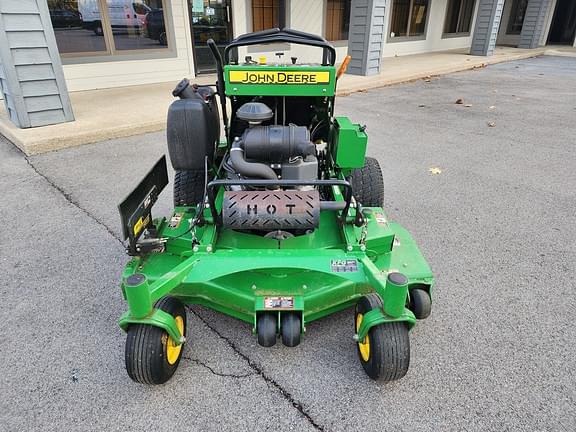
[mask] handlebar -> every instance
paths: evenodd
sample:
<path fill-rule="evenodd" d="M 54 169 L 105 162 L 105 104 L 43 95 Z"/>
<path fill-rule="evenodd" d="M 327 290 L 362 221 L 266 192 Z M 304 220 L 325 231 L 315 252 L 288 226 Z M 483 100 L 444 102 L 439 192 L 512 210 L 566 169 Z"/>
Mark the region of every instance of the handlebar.
<path fill-rule="evenodd" d="M 237 48 L 241 46 L 258 45 L 262 45 L 276 43 L 290 43 L 318 47 L 323 49 L 323 53 L 322 66 L 334 66 L 336 59 L 336 52 L 334 47 L 322 37 L 315 35 L 295 30 L 275 28 L 258 32 L 242 35 L 233 40 L 224 50 L 224 64 L 229 64 L 231 61 L 237 64 L 238 60 Z"/>

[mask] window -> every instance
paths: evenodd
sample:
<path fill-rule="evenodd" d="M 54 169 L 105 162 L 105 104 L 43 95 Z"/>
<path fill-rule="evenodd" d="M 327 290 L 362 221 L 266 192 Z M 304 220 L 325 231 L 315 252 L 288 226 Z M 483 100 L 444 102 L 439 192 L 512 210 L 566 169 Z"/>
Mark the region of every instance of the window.
<path fill-rule="evenodd" d="M 424 36 L 426 28 L 429 0 L 393 0 L 391 19 L 391 27 L 390 38 L 401 37 L 417 37 Z"/>
<path fill-rule="evenodd" d="M 526 11 L 528 3 L 528 0 L 513 0 L 509 17 L 507 29 L 506 33 L 512 35 L 519 35 L 521 32 Z"/>
<path fill-rule="evenodd" d="M 350 16 L 351 0 L 327 0 L 326 21 L 326 39 L 330 41 L 347 40 L 349 33 L 349 26 Z"/>
<path fill-rule="evenodd" d="M 285 22 L 286 0 L 252 0 L 252 32 L 260 31 L 273 28 L 284 28 L 286 24 Z"/>
<path fill-rule="evenodd" d="M 89 29 L 86 23 L 92 16 L 96 16 L 100 17 L 100 11 L 98 3 L 94 2 L 89 5 L 77 0 L 48 0 L 48 4 L 51 20 L 55 35 L 58 48 L 61 54 L 78 53 L 85 55 L 104 53 L 108 51 L 104 38 L 100 36 L 96 33 L 96 29 Z"/>
<path fill-rule="evenodd" d="M 166 35 L 166 25 L 162 0 L 48 0 L 48 5 L 58 47 L 60 53 L 66 57 L 98 55 L 115 55 L 137 50 L 166 49 L 168 42 Z"/>
<path fill-rule="evenodd" d="M 470 31 L 473 13 L 474 12 L 475 0 L 448 0 L 447 10 L 444 28 L 444 34 L 448 34 L 469 33 Z"/>

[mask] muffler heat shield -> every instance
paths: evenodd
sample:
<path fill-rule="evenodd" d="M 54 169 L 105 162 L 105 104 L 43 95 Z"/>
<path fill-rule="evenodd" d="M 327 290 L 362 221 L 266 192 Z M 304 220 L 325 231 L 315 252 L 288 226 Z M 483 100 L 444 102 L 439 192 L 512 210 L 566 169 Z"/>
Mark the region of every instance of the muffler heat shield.
<path fill-rule="evenodd" d="M 225 191 L 222 212 L 223 223 L 225 227 L 233 229 L 252 230 L 262 230 L 269 231 L 281 229 L 312 229 L 318 227 L 320 211 L 320 199 L 318 191 L 305 191 L 290 190 L 286 191 Z"/>

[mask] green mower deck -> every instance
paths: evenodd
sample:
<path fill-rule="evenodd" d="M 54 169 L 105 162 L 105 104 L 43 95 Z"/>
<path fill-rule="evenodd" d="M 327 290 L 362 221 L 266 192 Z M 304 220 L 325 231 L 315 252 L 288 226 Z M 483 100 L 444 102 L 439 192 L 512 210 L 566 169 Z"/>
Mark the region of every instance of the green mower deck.
<path fill-rule="evenodd" d="M 189 224 L 181 222 L 179 227 L 171 228 L 166 220 L 156 220 L 160 236 L 167 239 L 165 252 L 131 259 L 124 272 L 122 290 L 131 310 L 120 319 L 121 327 L 125 329 L 131 324 L 150 320 L 163 328 L 177 341 L 181 337 L 171 316 L 151 310 L 154 302 L 167 295 L 175 296 L 188 304 L 200 304 L 250 323 L 256 328 L 257 312 L 290 310 L 301 312 L 303 331 L 306 323 L 326 316 L 355 304 L 358 298 L 370 292 L 377 292 L 384 301 L 385 309 L 379 315 L 379 322 L 406 321 L 411 327 L 415 322 L 414 314 L 405 306 L 408 292 L 412 288 L 420 288 L 430 293 L 433 283 L 432 273 L 409 233 L 399 225 L 388 221 L 381 208 L 364 208 L 367 217 L 366 234 L 363 240 L 363 229 L 350 225 L 343 230 L 339 225 L 334 214 L 324 213 L 321 220 L 321 228 L 310 234 L 279 241 L 224 229 L 218 235 L 211 225 L 195 231 L 197 242 L 191 251 L 192 233 L 185 233 Z M 294 301 L 291 307 L 267 307 L 266 300 L 275 297 L 288 297 Z M 402 272 L 408 279 L 407 284 L 398 286 L 387 281 L 387 274 Z M 185 221 L 196 217 L 184 208 L 176 208 L 173 218 Z M 137 285 L 129 285 L 128 280 L 133 274 L 145 274 L 146 280 Z M 361 331 L 358 337 L 363 337 L 366 331 Z"/>

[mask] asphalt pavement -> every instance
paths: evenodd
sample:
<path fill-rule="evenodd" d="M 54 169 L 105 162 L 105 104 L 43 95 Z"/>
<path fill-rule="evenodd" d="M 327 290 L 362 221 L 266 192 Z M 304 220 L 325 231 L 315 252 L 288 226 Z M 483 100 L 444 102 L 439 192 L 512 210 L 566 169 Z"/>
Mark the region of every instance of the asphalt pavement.
<path fill-rule="evenodd" d="M 410 230 L 437 276 L 432 316 L 411 331 L 411 366 L 406 378 L 392 384 L 377 384 L 365 376 L 354 349 L 351 309 L 310 324 L 302 344 L 295 348 L 259 348 L 249 325 L 194 305 L 188 313 L 190 338 L 178 371 L 169 383 L 154 388 L 133 383 L 124 371 L 124 336 L 116 321 L 126 308 L 117 283 L 125 261 L 116 206 L 166 149 L 164 132 L 104 142 L 28 158 L 0 137 L 1 234 L 0 239 L 0 288 L 5 307 L 0 308 L 0 431 L 170 430 L 217 431 L 272 430 L 375 431 L 576 431 L 576 333 L 573 322 L 576 310 L 576 58 L 540 57 L 337 98 L 336 111 L 368 126 L 369 154 L 378 158 L 385 174 L 387 215 Z M 168 214 L 171 204 L 170 185 L 155 209 L 157 215 Z"/>

